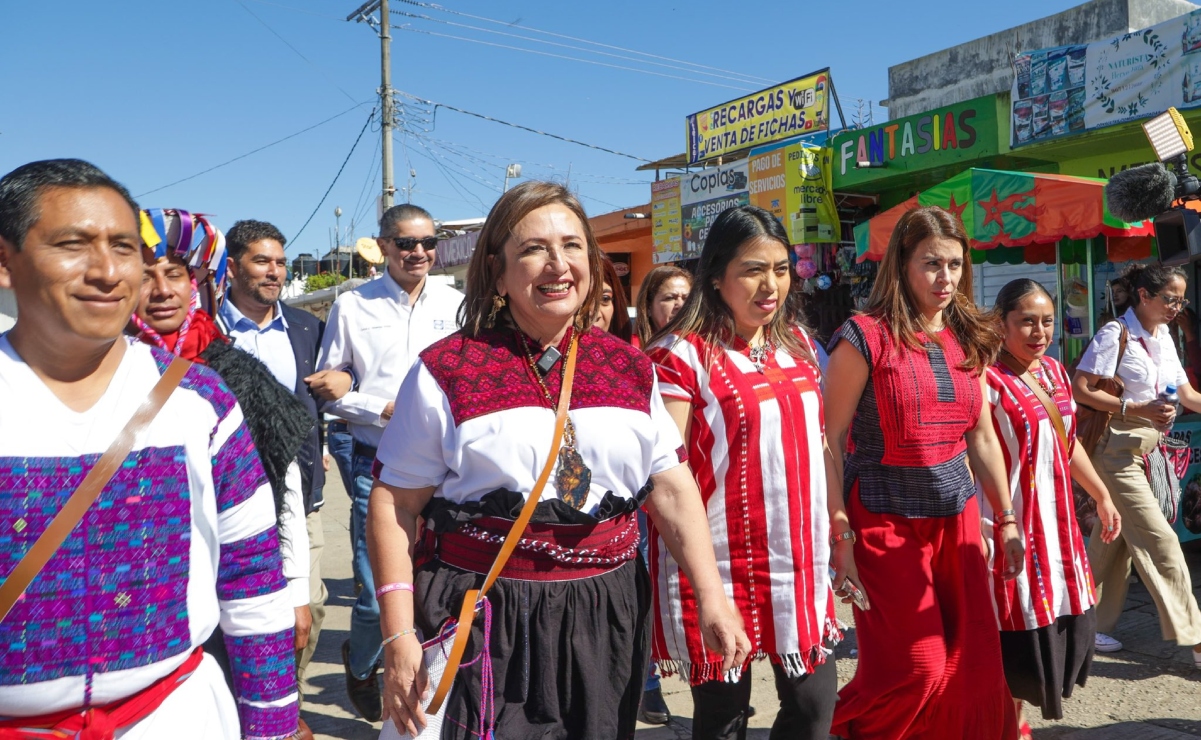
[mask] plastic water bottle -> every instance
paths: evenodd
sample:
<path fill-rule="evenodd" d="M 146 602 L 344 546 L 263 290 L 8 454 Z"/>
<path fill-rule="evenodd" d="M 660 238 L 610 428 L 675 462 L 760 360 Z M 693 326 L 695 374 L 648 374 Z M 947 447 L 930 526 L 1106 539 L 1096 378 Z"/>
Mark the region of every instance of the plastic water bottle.
<path fill-rule="evenodd" d="M 1164 390 L 1159 396 L 1158 400 L 1164 403 L 1175 405 L 1179 403 L 1176 385 L 1167 385 Z"/>

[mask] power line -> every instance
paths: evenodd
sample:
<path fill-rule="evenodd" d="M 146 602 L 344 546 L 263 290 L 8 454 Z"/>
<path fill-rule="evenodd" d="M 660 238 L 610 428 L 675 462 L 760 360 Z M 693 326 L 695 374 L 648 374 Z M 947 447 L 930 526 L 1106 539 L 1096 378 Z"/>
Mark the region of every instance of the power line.
<path fill-rule="evenodd" d="M 459 108 L 453 106 L 424 99 L 398 90 L 397 93 L 403 96 L 425 104 L 432 105 L 436 108 L 440 107 L 456 112 L 518 129 L 531 133 L 551 138 L 573 144 L 646 163 L 653 161 L 644 158 L 618 151 L 531 128 L 526 126 L 505 121 L 489 116 Z"/>
<path fill-rule="evenodd" d="M 641 59 L 623 54 L 619 54 L 558 42 L 534 38 L 517 34 L 480 27 L 398 10 L 391 10 L 389 14 L 437 23 L 459 28 L 508 37 L 530 42 L 544 44 L 590 54 L 595 54 L 640 64 L 647 64 L 685 72 L 713 77 L 743 84 L 753 84 L 751 80 L 745 79 L 742 75 L 736 76 L 714 72 L 708 72 L 688 67 Z M 691 80 L 703 84 L 709 84 L 707 80 Z M 754 88 L 738 88 L 750 90 Z"/>
<path fill-rule="evenodd" d="M 351 149 L 334 178 L 314 210 L 303 225 L 292 238 L 293 243 L 297 242 L 300 236 L 312 220 L 336 184 L 341 175 L 354 152 L 363 135 L 367 130 L 375 116 L 375 109 L 373 108 L 367 120 L 360 131 Z"/>
<path fill-rule="evenodd" d="M 390 28 L 420 34 L 480 44 L 498 48 L 514 50 L 537 55 L 596 65 L 609 68 L 635 72 L 649 75 L 747 92 L 753 89 L 745 86 L 740 87 L 704 80 L 700 80 L 649 70 L 558 54 L 466 37 L 414 28 L 407 25 L 398 25 L 393 24 Z"/>
<path fill-rule="evenodd" d="M 155 193 L 209 173 L 293 138 L 324 125 L 359 108 L 361 104 L 357 104 L 350 108 L 325 120 L 265 145 L 204 170 L 176 181 L 136 195 L 135 198 L 141 198 L 147 195 Z"/>
<path fill-rule="evenodd" d="M 233 0 L 241 7 L 298 56 L 322 75 L 329 82 L 350 100 L 355 101 L 355 98 L 343 88 L 329 75 L 320 67 L 313 62 L 256 14 L 240 0 Z M 357 107 L 363 107 L 364 104 L 359 103 Z"/>
<path fill-rule="evenodd" d="M 600 47 L 677 63 L 728 74 L 740 76 L 756 82 L 770 84 L 775 81 L 769 79 L 740 73 L 729 70 L 631 49 L 538 29 L 531 27 L 471 14 L 447 8 L 434 3 L 422 2 L 418 0 L 399 0 L 407 4 L 472 19 L 509 27 L 517 27 L 531 32 L 572 41 L 594 45 Z"/>
<path fill-rule="evenodd" d="M 415 151 L 414 154 L 428 160 L 433 163 L 441 173 L 449 185 L 463 198 L 463 202 L 467 202 L 469 198 L 473 199 L 479 204 L 481 211 L 487 212 L 487 208 L 484 204 L 482 200 L 468 189 L 467 186 L 460 182 L 439 162 L 432 156 L 432 152 L 428 157 Z M 424 143 L 421 142 L 424 148 Z"/>

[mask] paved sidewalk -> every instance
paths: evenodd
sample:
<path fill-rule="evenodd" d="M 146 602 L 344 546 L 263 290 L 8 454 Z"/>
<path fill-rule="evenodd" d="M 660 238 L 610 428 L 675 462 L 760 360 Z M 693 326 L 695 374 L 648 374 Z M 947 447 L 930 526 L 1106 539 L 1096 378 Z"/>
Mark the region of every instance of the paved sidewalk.
<path fill-rule="evenodd" d="M 1201 671 L 1194 670 L 1189 651 L 1161 641 L 1155 609 L 1142 585 L 1133 585 L 1125 616 L 1114 634 L 1127 648 L 1115 654 L 1097 656 L 1088 685 L 1065 702 L 1065 720 L 1053 722 L 1030 718 L 1037 740 L 1184 740 L 1201 736 Z M 339 647 L 348 635 L 350 609 L 354 602 L 349 535 L 349 500 L 335 471 L 327 480 L 323 513 L 326 543 L 322 566 L 330 594 L 325 625 L 306 680 L 304 715 L 318 739 L 375 740 L 380 729 L 356 717 L 348 702 Z M 685 740 L 690 737 L 691 698 L 687 686 L 676 678 L 663 680 L 664 694 L 675 718 L 664 727 L 640 726 L 636 740 Z M 769 670 L 758 670 L 751 700 L 758 712 L 751 722 L 750 740 L 766 740 L 778 705 Z M 836 651 L 840 684 L 851 679 L 857 662 L 849 655 L 855 644 L 853 627 Z M 1195 545 L 1186 548 L 1195 590 L 1201 583 L 1201 549 Z M 848 608 L 839 614 L 846 623 L 852 621 Z"/>

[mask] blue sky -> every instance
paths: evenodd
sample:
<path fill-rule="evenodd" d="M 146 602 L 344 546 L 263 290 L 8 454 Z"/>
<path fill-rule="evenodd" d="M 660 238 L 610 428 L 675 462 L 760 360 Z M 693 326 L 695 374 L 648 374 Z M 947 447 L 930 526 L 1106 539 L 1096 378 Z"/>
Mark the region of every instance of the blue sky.
<path fill-rule="evenodd" d="M 144 207 L 175 207 L 212 214 L 223 228 L 244 217 L 272 221 L 291 239 L 287 252 L 324 252 L 330 245 L 335 206 L 342 206 L 342 230 L 372 235 L 379 184 L 379 125 L 369 126 L 332 191 L 298 241 L 294 238 L 333 180 L 374 106 L 380 71 L 378 38 L 368 26 L 343 21 L 361 0 L 209 0 L 187 3 L 140 0 L 5 3 L 0 12 L 0 70 L 0 174 L 35 158 L 78 157 L 93 161 L 128 186 Z M 1073 0 L 1009 0 L 1003 3 L 940 0 L 752 3 L 699 0 L 610 0 L 606 2 L 443 0 L 441 7 L 503 24 L 392 0 L 393 9 L 501 33 L 492 33 L 397 15 L 392 21 L 418 30 L 393 30 L 393 87 L 419 97 L 652 160 L 683 151 L 686 115 L 755 89 L 828 66 L 848 118 L 858 98 L 872 102 L 876 121 L 886 120 L 887 66 L 1073 7 Z M 567 178 L 592 215 L 648 202 L 650 175 L 633 171 L 638 162 L 441 109 L 430 122 L 428 106 L 406 105 L 410 132 L 395 139 L 396 184 L 442 220 L 483 216 L 500 192 L 506 162 L 521 163 L 526 177 Z M 514 34 L 580 47 L 583 42 L 533 33 L 532 28 L 716 68 L 768 81 L 737 81 L 503 36 Z M 434 36 L 429 31 L 685 77 L 674 79 Z M 314 125 L 318 127 L 209 173 L 162 188 Z"/>

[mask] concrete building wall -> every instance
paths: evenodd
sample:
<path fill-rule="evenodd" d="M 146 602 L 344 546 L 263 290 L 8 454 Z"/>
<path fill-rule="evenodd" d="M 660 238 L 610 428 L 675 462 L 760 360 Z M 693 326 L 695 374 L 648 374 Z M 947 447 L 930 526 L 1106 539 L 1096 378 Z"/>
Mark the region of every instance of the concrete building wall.
<path fill-rule="evenodd" d="M 1012 59 L 1019 52 L 1070 44 L 1083 44 L 1151 26 L 1195 10 L 1198 6 L 1184 0 L 1093 0 L 1069 10 L 894 66 L 889 68 L 889 99 L 885 101 L 891 120 L 974 98 L 1009 91 L 1013 81 Z"/>

